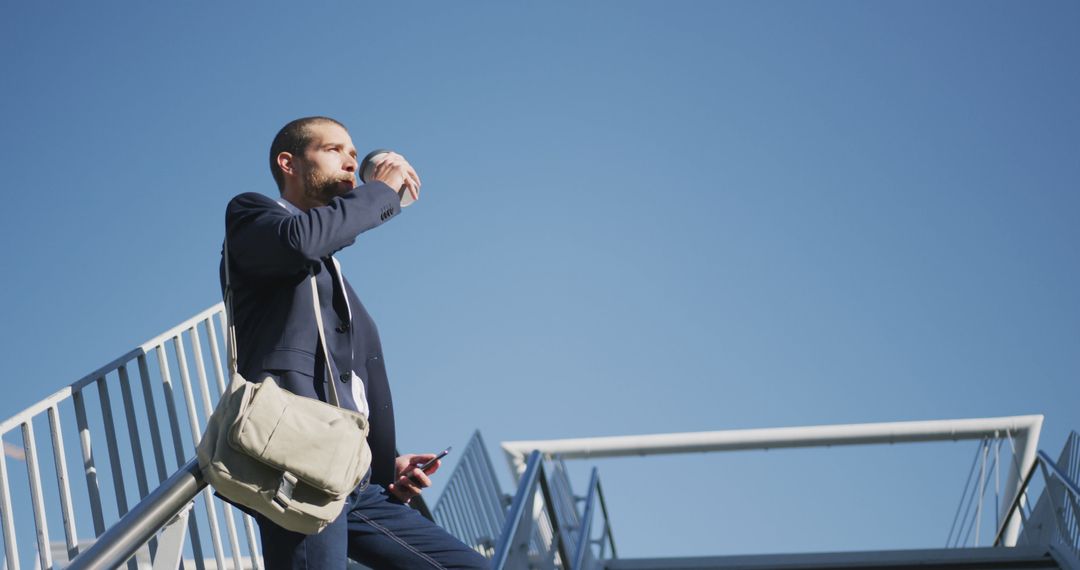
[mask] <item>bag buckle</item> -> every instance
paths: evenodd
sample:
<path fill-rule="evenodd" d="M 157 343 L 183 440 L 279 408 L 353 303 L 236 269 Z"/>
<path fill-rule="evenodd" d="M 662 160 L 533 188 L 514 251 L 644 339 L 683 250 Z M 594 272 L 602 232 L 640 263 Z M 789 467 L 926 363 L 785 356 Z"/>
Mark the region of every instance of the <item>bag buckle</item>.
<path fill-rule="evenodd" d="M 283 508 L 287 508 L 292 499 L 292 495 L 298 480 L 295 476 L 287 471 L 283 471 L 278 487 L 273 498 L 274 502 Z"/>

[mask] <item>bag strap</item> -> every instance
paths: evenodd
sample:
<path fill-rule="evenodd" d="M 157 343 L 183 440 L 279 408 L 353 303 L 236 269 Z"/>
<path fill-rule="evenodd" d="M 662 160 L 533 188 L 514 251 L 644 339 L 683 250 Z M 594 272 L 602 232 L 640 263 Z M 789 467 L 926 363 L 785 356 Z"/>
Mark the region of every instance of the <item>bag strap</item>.
<path fill-rule="evenodd" d="M 227 235 L 227 231 L 224 242 L 225 294 L 226 315 L 228 326 L 226 341 L 230 378 L 238 373 L 238 354 L 233 305 L 233 293 L 231 285 L 230 268 L 230 260 Z M 341 407 L 340 400 L 335 381 L 336 377 L 326 342 L 314 269 L 312 269 L 309 277 L 312 293 L 313 308 L 326 368 L 326 376 L 324 380 L 328 387 L 328 397 L 332 405 Z"/>
<path fill-rule="evenodd" d="M 336 383 L 337 376 L 334 372 L 326 342 L 324 328 L 319 305 L 319 298 L 314 270 L 313 269 L 309 280 L 310 280 L 314 310 L 319 336 L 320 342 L 327 367 L 326 372 L 329 376 L 326 382 L 329 388 L 328 395 L 331 404 L 340 407 L 340 401 L 337 390 Z"/>
<path fill-rule="evenodd" d="M 229 254 L 227 230 L 224 240 L 224 262 L 225 286 L 224 299 L 226 311 L 226 319 L 228 327 L 226 335 L 226 343 L 228 366 L 230 379 L 238 373 L 238 353 L 234 317 L 233 298 L 230 275 L 230 267 L 231 263 Z"/>

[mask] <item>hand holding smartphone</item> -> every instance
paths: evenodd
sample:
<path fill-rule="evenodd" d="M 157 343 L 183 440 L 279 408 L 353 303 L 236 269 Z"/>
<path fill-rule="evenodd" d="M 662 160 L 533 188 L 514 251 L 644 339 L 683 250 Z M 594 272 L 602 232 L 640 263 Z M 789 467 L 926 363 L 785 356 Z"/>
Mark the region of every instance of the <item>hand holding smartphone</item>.
<path fill-rule="evenodd" d="M 416 467 L 426 474 L 428 469 L 435 465 L 435 463 L 446 456 L 451 451 L 452 447 L 451 445 L 430 460 Z M 407 476 L 409 480 L 416 484 L 420 483 L 414 479 L 411 471 Z"/>

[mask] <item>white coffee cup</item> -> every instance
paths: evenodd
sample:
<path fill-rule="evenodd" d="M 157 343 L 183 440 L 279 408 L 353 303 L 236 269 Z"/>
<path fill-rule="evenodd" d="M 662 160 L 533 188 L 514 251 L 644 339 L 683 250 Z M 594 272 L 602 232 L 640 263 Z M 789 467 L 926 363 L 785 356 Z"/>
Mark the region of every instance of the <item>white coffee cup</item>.
<path fill-rule="evenodd" d="M 375 166 L 374 159 L 381 155 L 392 151 L 388 149 L 376 149 L 365 156 L 360 164 L 360 178 L 362 182 L 367 183 L 374 173 Z M 395 189 L 399 195 L 400 199 L 400 206 L 404 208 L 412 204 L 415 200 L 410 192 L 406 191 L 404 185 L 401 188 Z"/>

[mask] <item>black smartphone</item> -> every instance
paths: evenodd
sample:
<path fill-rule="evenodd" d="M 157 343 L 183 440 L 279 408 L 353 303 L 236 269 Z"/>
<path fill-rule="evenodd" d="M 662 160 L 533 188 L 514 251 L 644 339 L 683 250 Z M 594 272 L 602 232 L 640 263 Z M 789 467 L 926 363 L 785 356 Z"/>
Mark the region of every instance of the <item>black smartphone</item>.
<path fill-rule="evenodd" d="M 435 464 L 439 460 L 446 456 L 451 450 L 453 446 L 450 446 L 441 452 L 434 458 L 429 461 L 418 467 L 420 470 L 426 473 L 426 470 Z"/>
<path fill-rule="evenodd" d="M 435 464 L 435 462 L 444 457 L 449 453 L 453 446 L 447 448 L 437 455 L 436 457 L 416 467 L 426 474 L 426 470 Z M 411 469 L 407 475 L 403 476 L 413 483 L 419 485 L 420 483 L 413 477 Z"/>

